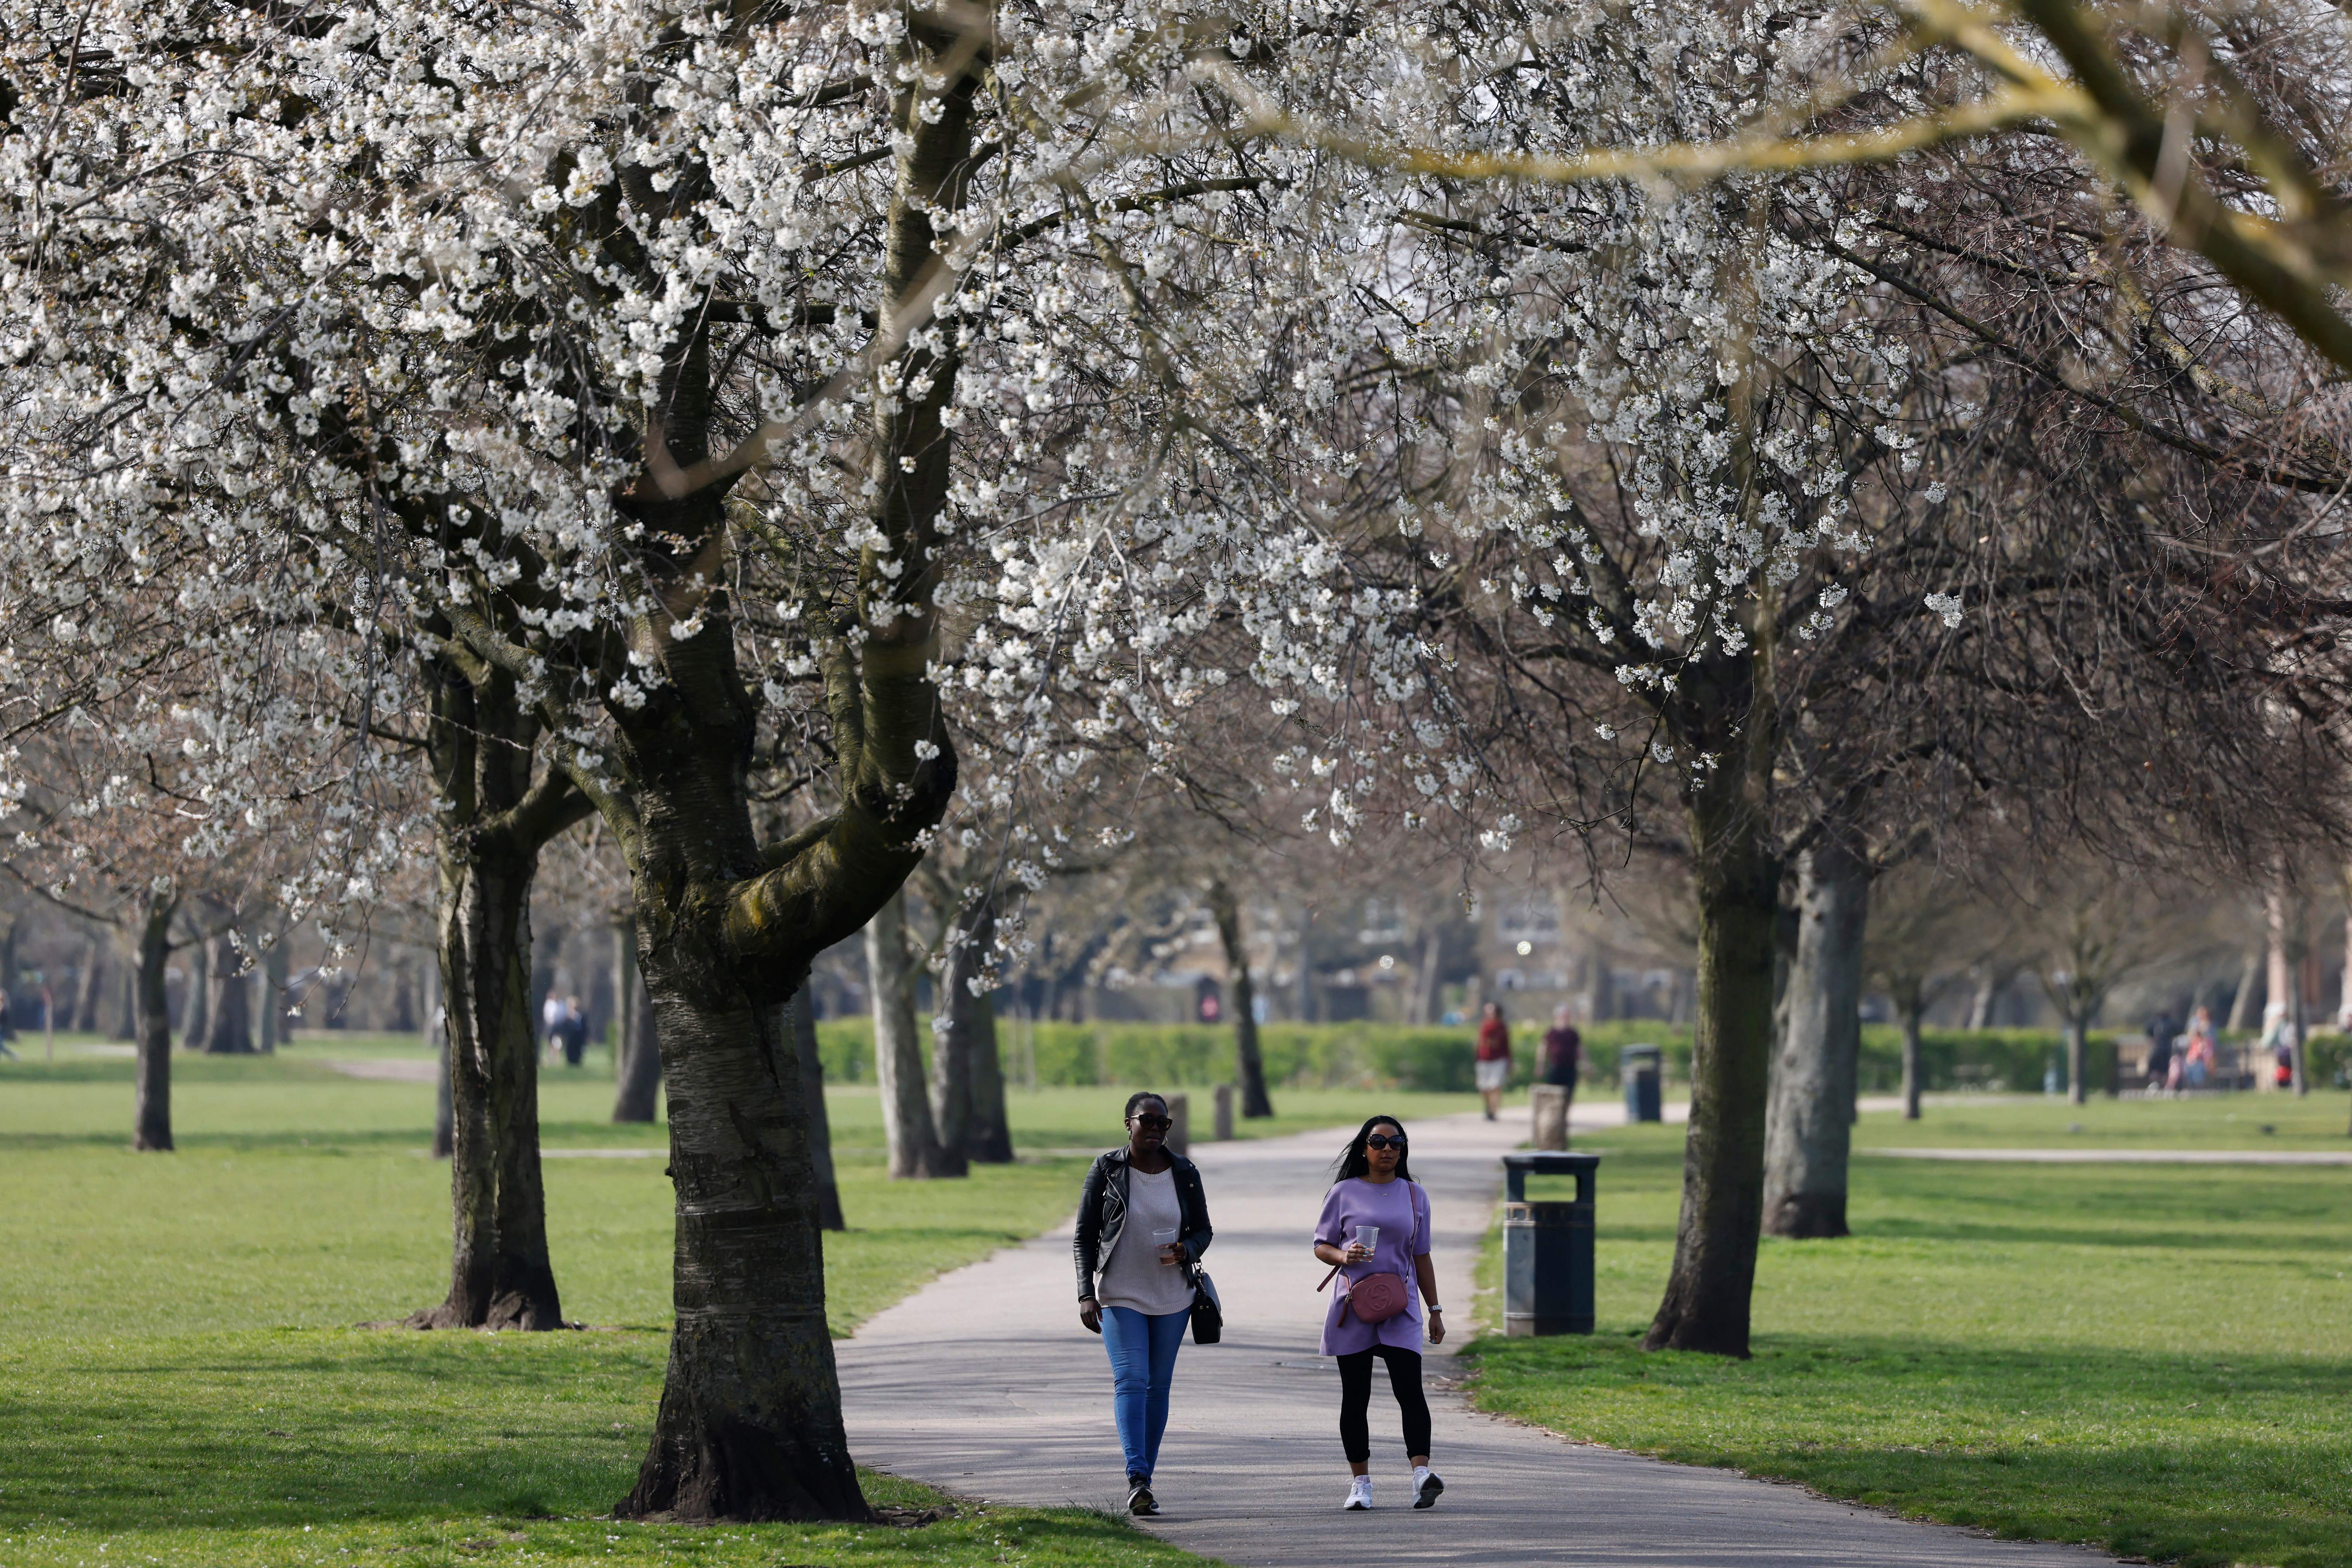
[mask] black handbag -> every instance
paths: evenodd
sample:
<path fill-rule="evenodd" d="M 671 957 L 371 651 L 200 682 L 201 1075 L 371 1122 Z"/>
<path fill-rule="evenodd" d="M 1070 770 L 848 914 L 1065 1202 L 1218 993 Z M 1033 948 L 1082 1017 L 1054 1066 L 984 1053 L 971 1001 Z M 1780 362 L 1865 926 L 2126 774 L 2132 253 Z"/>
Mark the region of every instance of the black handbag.
<path fill-rule="evenodd" d="M 1220 1342 L 1223 1322 L 1221 1301 L 1211 1279 L 1206 1271 L 1194 1267 L 1188 1270 L 1188 1278 L 1195 1291 L 1190 1313 L 1193 1342 L 1199 1345 L 1209 1345 Z"/>

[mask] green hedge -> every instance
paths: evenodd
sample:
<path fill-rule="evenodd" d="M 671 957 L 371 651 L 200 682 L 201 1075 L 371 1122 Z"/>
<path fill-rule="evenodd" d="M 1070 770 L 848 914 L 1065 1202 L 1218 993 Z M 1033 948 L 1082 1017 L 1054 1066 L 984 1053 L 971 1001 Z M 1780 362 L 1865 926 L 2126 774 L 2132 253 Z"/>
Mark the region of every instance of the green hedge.
<path fill-rule="evenodd" d="M 1273 1084 L 1318 1088 L 1393 1087 L 1427 1091 L 1465 1091 L 1474 1086 L 1473 1029 L 1466 1026 L 1316 1025 L 1268 1024 L 1259 1030 L 1268 1078 Z M 1036 1080 L 1043 1085 L 1206 1085 L 1232 1079 L 1234 1058 L 1231 1028 L 1145 1024 L 1042 1022 L 1034 1026 Z M 1927 1030 L 1921 1041 L 1926 1089 L 2040 1090 L 2048 1061 L 2063 1058 L 2063 1037 L 2053 1029 Z M 1643 1042 L 1661 1047 L 1668 1083 L 1688 1082 L 1691 1026 L 1622 1018 L 1586 1027 L 1582 1079 L 1592 1086 L 1614 1087 L 1622 1047 Z M 823 1021 L 818 1031 L 828 1079 L 842 1083 L 871 1082 L 871 1022 L 863 1017 Z M 1901 1034 L 1893 1025 L 1864 1026 L 1860 1077 L 1864 1093 L 1895 1093 L 1901 1083 Z M 2328 1034 L 2312 1041 L 2310 1069 L 2315 1083 L 2330 1084 L 2347 1058 L 2347 1038 Z M 1532 1079 L 1540 1030 L 1532 1023 L 1514 1023 L 1516 1082 Z M 2095 1089 L 2105 1087 L 2114 1049 L 2112 1034 L 2094 1033 L 2089 1043 L 2088 1081 Z M 999 1026 L 1008 1077 L 1017 1081 L 1021 1071 L 1014 1027 Z"/>
<path fill-rule="evenodd" d="M 1466 1090 L 1474 1087 L 1472 1032 L 1461 1027 L 1413 1028 L 1376 1025 L 1307 1026 L 1270 1024 L 1260 1028 L 1261 1051 L 1271 1084 L 1324 1088 L 1393 1086 L 1422 1090 Z M 1048 1021 L 1034 1025 L 1035 1072 L 1040 1085 L 1072 1086 L 1148 1084 L 1192 1087 L 1233 1080 L 1234 1038 L 1231 1027 L 1116 1023 L 1076 1024 Z M 872 1029 L 869 1018 L 843 1018 L 820 1022 L 818 1041 L 832 1082 L 871 1082 Z M 1008 1078 L 1017 1081 L 1022 1072 L 1018 1035 L 1010 1024 L 1000 1024 L 999 1037 Z M 928 1047 L 928 1026 L 918 1031 Z"/>
<path fill-rule="evenodd" d="M 2308 1083 L 2315 1088 L 2345 1087 L 2344 1078 L 2352 1068 L 2352 1036 L 2333 1032 L 2315 1035 L 2307 1042 L 2305 1051 L 2305 1071 Z"/>

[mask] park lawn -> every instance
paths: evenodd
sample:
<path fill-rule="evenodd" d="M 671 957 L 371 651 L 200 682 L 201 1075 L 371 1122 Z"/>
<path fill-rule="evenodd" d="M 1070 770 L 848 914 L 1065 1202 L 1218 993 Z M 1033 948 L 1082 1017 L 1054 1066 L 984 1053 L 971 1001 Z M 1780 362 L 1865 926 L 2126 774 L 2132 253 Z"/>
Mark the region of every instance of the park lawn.
<path fill-rule="evenodd" d="M 544 1335 L 421 1334 L 361 1327 L 437 1300 L 447 1285 L 447 1167 L 422 1156 L 431 1116 L 431 1084 L 352 1079 L 296 1050 L 274 1059 L 175 1061 L 180 1152 L 140 1156 L 127 1150 L 131 1063 L 61 1050 L 58 1063 L 0 1063 L 0 1552 L 6 1568 L 122 1563 L 181 1565 L 596 1561 L 622 1564 L 1116 1564 L 1163 1568 L 1197 1562 L 1115 1521 L 1077 1511 L 978 1509 L 873 1476 L 875 1500 L 956 1511 L 924 1527 L 640 1527 L 601 1519 L 628 1489 L 651 1426 L 667 1344 L 671 1193 L 659 1159 L 551 1159 L 546 1166 L 551 1245 L 567 1311 L 596 1331 Z M 1085 1161 L 1065 1156 L 979 1170 L 969 1183 L 891 1184 L 877 1158 L 850 1152 L 839 1170 L 851 1231 L 825 1237 L 831 1322 L 840 1334 L 933 1276 L 1049 1227 L 1070 1212 Z M 662 1130 L 609 1126 L 610 1081 L 549 1083 L 550 1146 L 658 1148 Z"/>
<path fill-rule="evenodd" d="M 1963 1164 L 1858 1158 L 1846 1240 L 1764 1243 L 1758 1267 L 1753 1361 L 1638 1351 L 1671 1257 L 1680 1173 L 1680 1129 L 1643 1127 L 1588 1135 L 1579 1145 L 1600 1153 L 1595 1336 L 1527 1341 L 1484 1337 L 1467 1351 L 1479 1406 L 1611 1447 L 1800 1482 L 1829 1495 L 2011 1536 L 2086 1542 L 2118 1553 L 2210 1567 L 2352 1568 L 2352 1168 Z M 2246 1095 L 2225 1100 L 2109 1106 L 2108 1137 L 2146 1146 L 2228 1146 L 2238 1119 L 2282 1120 L 2283 1100 Z M 2006 1125 L 1997 1106 L 1968 1109 L 1986 1143 L 2042 1147 L 2048 1110 L 2029 1103 Z M 1902 1136 L 1900 1119 L 1869 1114 L 1856 1131 L 1860 1143 Z M 1932 1107 L 1919 1142 L 1960 1142 Z M 2341 1117 L 2342 1093 L 2318 1111 Z"/>
<path fill-rule="evenodd" d="M 2062 1095 L 1932 1096 L 1920 1121 L 1909 1123 L 1894 1115 L 1867 1115 L 1856 1128 L 1856 1147 L 2002 1147 L 2044 1149 L 2164 1149 L 2352 1152 L 2352 1096 L 2332 1088 L 2299 1099 L 2289 1094 L 2257 1092 L 2176 1100 L 2111 1099 L 2096 1094 L 2082 1105 L 2069 1104 Z"/>

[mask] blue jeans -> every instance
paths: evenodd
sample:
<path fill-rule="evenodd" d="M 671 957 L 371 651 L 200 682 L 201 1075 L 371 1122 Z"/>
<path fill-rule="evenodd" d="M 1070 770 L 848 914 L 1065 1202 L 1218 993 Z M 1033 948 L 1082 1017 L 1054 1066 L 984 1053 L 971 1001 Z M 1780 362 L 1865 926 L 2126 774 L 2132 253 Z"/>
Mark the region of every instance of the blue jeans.
<path fill-rule="evenodd" d="M 1148 1480 L 1152 1474 L 1168 1416 L 1173 1366 L 1191 1314 L 1186 1310 L 1153 1316 L 1128 1307 L 1105 1306 L 1101 1313 L 1102 1337 L 1113 1371 L 1115 1418 L 1129 1477 Z"/>

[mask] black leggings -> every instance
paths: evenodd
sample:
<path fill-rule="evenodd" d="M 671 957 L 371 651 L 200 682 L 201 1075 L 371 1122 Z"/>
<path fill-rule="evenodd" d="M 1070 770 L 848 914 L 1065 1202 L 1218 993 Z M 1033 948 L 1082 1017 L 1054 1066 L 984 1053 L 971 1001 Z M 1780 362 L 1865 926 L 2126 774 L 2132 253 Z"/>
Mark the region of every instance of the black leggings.
<path fill-rule="evenodd" d="M 1371 1454 L 1368 1415 L 1374 1357 L 1379 1357 L 1387 1363 L 1391 1384 L 1402 1413 L 1404 1442 L 1408 1457 L 1427 1456 L 1430 1447 L 1432 1419 L 1421 1385 L 1421 1354 L 1383 1344 L 1337 1358 L 1343 1388 L 1339 1426 L 1345 1456 L 1350 1463 L 1368 1462 Z"/>

